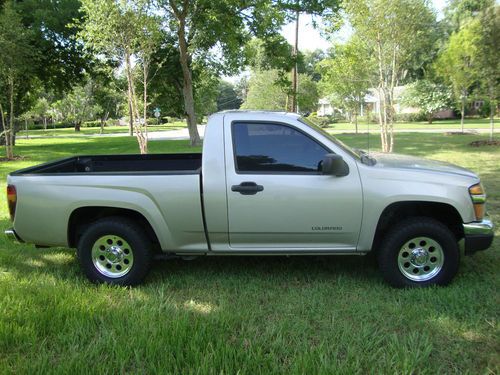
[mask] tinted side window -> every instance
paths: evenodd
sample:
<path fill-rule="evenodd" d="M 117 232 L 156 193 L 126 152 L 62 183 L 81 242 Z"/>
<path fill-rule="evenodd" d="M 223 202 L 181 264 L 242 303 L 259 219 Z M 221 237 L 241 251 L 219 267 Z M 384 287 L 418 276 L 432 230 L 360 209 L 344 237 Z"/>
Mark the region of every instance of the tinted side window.
<path fill-rule="evenodd" d="M 237 168 L 237 172 L 319 172 L 320 163 L 329 151 L 312 139 L 291 127 L 279 124 L 255 123 L 232 123 L 233 142 L 235 150 Z"/>

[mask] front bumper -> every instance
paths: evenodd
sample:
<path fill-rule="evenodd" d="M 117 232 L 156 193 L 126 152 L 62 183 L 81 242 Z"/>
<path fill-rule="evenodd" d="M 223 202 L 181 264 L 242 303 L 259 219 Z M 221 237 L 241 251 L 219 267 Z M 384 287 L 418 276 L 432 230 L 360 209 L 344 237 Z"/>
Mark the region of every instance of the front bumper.
<path fill-rule="evenodd" d="M 463 224 L 464 231 L 465 247 L 465 254 L 470 255 L 478 251 L 487 249 L 491 246 L 494 236 L 494 225 L 489 219 L 485 219 L 480 222 L 474 222 L 466 224 Z"/>
<path fill-rule="evenodd" d="M 14 229 L 8 229 L 4 231 L 4 233 L 11 241 L 20 243 L 24 242 L 17 234 Z"/>

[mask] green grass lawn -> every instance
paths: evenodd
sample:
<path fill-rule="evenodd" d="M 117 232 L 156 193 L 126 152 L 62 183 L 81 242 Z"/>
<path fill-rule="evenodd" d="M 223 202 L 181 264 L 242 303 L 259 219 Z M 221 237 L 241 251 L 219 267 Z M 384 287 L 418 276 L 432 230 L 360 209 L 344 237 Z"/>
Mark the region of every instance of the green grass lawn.
<path fill-rule="evenodd" d="M 364 257 L 244 257 L 204 258 L 158 262 L 144 285 L 134 288 L 94 286 L 80 272 L 73 249 L 36 249 L 28 244 L 13 245 L 0 235 L 0 373 L 31 374 L 35 373 L 226 374 L 310 374 L 393 373 L 416 374 L 455 373 L 483 374 L 500 372 L 499 291 L 500 243 L 498 239 L 490 250 L 462 259 L 459 273 L 451 286 L 418 290 L 395 290 L 385 284 L 372 260 Z M 396 152 L 450 161 L 475 170 L 480 174 L 489 196 L 488 210 L 499 228 L 500 223 L 500 149 L 495 147 L 471 148 L 467 143 L 487 136 L 446 136 L 439 134 L 406 133 L 396 135 Z M 36 163 L 75 154 L 137 152 L 134 138 L 76 138 L 19 140 L 16 153 L 26 159 L 0 164 L 0 189 L 4 192 L 6 173 Z M 189 152 L 187 141 L 150 141 L 150 152 Z M 366 149 L 366 136 L 342 135 L 341 139 L 351 145 Z M 4 197 L 0 201 L 0 230 L 10 226 Z M 379 148 L 378 136 L 371 139 L 372 148 Z"/>
<path fill-rule="evenodd" d="M 45 136 L 49 137 L 58 136 L 64 136 L 69 137 L 87 135 L 99 135 L 101 131 L 101 127 L 81 127 L 81 132 L 75 132 L 73 128 L 68 128 L 52 129 L 49 124 L 47 130 L 39 129 L 28 131 L 28 136 Z M 160 125 L 149 125 L 147 130 L 152 132 L 155 131 L 176 130 L 181 129 L 186 127 L 185 122 L 179 121 Z M 128 134 L 128 126 L 105 126 L 103 134 L 120 133 Z M 17 132 L 20 137 L 26 137 L 26 132 L 22 129 Z"/>
<path fill-rule="evenodd" d="M 40 129 L 28 131 L 29 136 L 40 137 L 56 137 L 60 136 L 69 137 L 74 137 L 86 135 L 99 135 L 101 130 L 100 127 L 82 127 L 80 132 L 75 132 L 73 128 L 53 129 L 49 126 L 47 130 Z M 406 130 L 445 129 L 448 131 L 455 131 L 460 130 L 460 120 L 438 120 L 429 125 L 427 122 L 395 123 L 395 130 Z M 152 125 L 148 126 L 148 131 L 151 132 L 184 129 L 187 125 L 182 121 L 179 121 L 161 125 Z M 466 119 L 464 128 L 467 130 L 489 129 L 489 119 Z M 329 125 L 326 129 L 333 132 L 342 131 L 354 132 L 355 128 L 353 123 L 341 122 Z M 363 122 L 359 122 L 358 126 L 359 132 L 379 132 L 379 126 L 373 123 L 369 125 Z M 121 133 L 128 133 L 128 126 L 108 126 L 104 128 L 104 134 Z M 22 138 L 26 137 L 26 132 L 22 129 L 18 131 L 18 136 Z M 496 127 L 500 129 L 500 124 Z"/>
<path fill-rule="evenodd" d="M 424 130 L 445 129 L 448 131 L 461 131 L 460 119 L 455 119 L 453 120 L 436 120 L 430 125 L 427 121 L 415 122 L 398 122 L 394 124 L 395 130 Z M 490 129 L 489 119 L 466 119 L 464 123 L 464 130 Z M 331 124 L 327 127 L 327 130 L 344 130 L 355 131 L 355 126 L 353 123 L 343 122 Z M 358 130 L 364 132 L 369 131 L 374 132 L 379 131 L 379 126 L 375 123 L 370 123 L 369 126 L 366 122 L 362 121 L 358 123 Z M 499 119 L 495 119 L 496 124 L 496 128 L 500 128 Z"/>

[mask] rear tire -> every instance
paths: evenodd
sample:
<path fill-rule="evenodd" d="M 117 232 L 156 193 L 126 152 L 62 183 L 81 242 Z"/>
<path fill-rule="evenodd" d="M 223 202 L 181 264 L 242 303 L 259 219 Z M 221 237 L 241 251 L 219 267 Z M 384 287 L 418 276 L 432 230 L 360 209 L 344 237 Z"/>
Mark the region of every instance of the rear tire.
<path fill-rule="evenodd" d="M 426 217 L 417 217 L 405 220 L 395 227 L 385 236 L 378 252 L 378 259 L 379 267 L 385 280 L 394 287 L 424 287 L 432 285 L 445 285 L 449 284 L 458 271 L 459 261 L 459 251 L 457 241 L 450 229 L 440 222 L 434 219 Z"/>
<path fill-rule="evenodd" d="M 147 274 L 151 266 L 152 257 L 151 242 L 145 234 L 143 229 L 133 221 L 122 217 L 107 217 L 99 220 L 91 224 L 85 231 L 78 242 L 77 253 L 80 265 L 89 280 L 95 283 L 104 283 L 116 285 L 130 286 L 139 284 Z"/>

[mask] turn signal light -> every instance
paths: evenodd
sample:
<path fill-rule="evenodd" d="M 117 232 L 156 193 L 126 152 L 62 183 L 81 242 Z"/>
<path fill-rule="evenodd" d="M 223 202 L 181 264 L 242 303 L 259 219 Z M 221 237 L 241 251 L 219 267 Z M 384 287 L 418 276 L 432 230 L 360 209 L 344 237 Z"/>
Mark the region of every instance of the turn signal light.
<path fill-rule="evenodd" d="M 481 184 L 475 184 L 469 188 L 469 191 L 473 204 L 475 216 L 477 221 L 481 221 L 484 217 L 485 213 L 485 209 L 486 195 L 483 188 Z"/>
<path fill-rule="evenodd" d="M 13 221 L 15 216 L 16 205 L 17 201 L 17 194 L 16 189 L 14 185 L 8 185 L 7 188 L 7 200 L 11 221 Z"/>
<path fill-rule="evenodd" d="M 484 217 L 485 213 L 485 204 L 483 203 L 481 204 L 474 204 L 474 210 L 476 218 L 477 221 L 481 221 Z"/>

